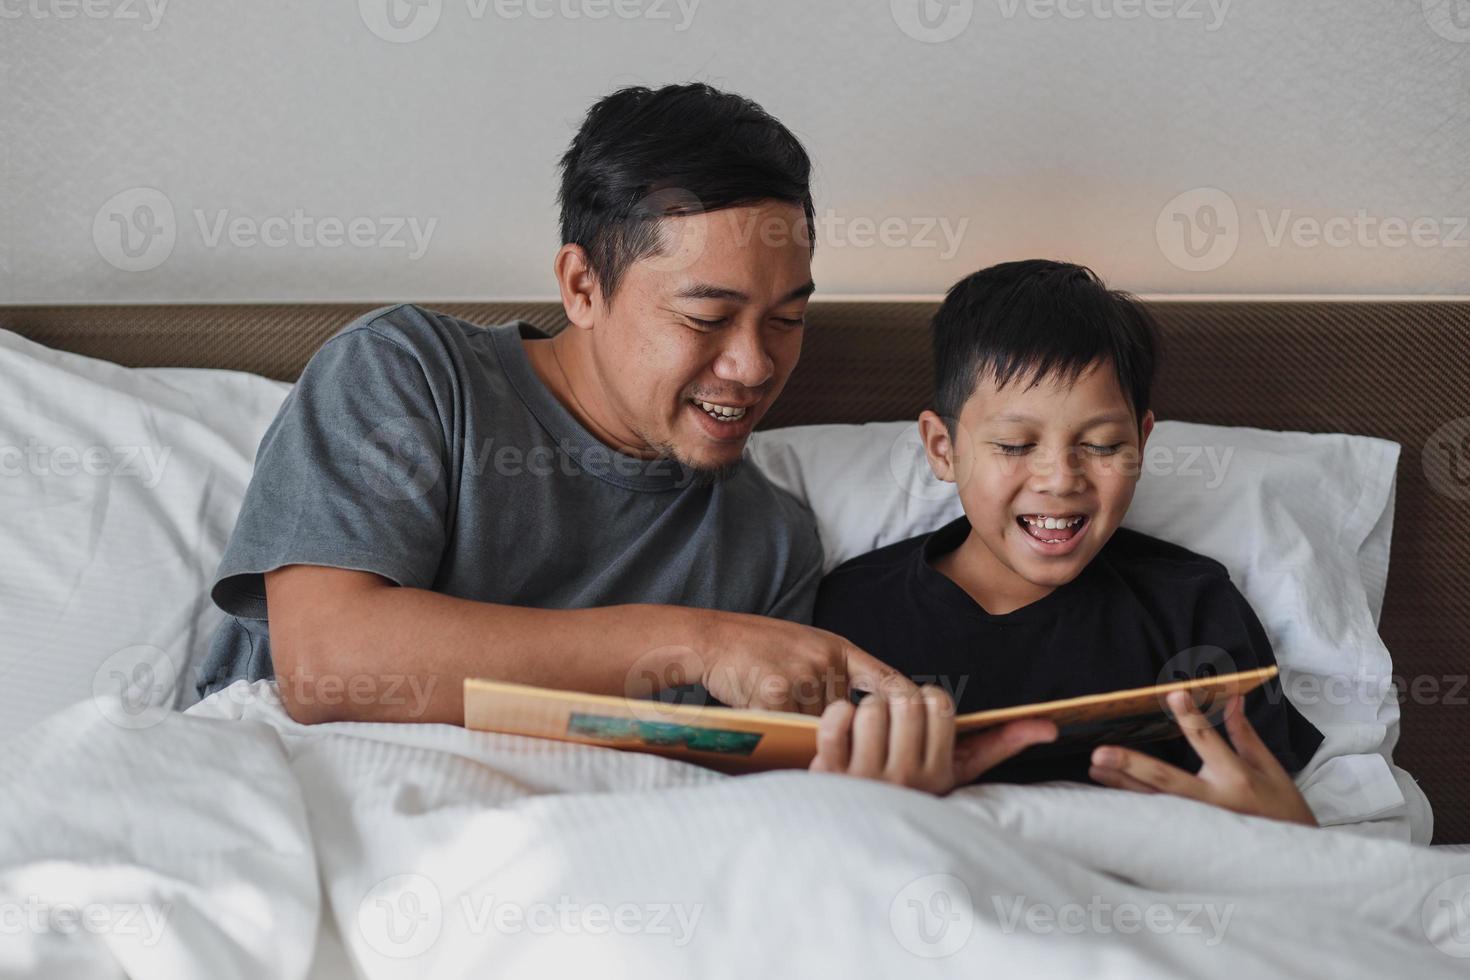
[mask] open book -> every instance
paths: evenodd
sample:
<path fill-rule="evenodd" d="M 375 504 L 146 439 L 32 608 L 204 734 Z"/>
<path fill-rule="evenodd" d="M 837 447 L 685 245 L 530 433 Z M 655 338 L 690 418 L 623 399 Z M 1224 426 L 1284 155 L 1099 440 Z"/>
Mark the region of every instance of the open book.
<path fill-rule="evenodd" d="M 464 686 L 465 724 L 469 729 L 582 743 L 659 754 L 731 772 L 807 767 L 816 754 L 817 717 L 803 714 L 684 704 L 564 691 L 488 680 L 466 679 Z M 1276 665 L 1255 670 L 959 715 L 956 719 L 957 733 L 966 733 L 1025 718 L 1051 719 L 1060 728 L 1057 741 L 1039 749 L 1083 751 L 1085 746 L 1104 744 L 1135 744 L 1180 735 L 1164 701 L 1167 693 L 1188 690 L 1206 715 L 1232 695 L 1247 693 L 1278 674 Z"/>

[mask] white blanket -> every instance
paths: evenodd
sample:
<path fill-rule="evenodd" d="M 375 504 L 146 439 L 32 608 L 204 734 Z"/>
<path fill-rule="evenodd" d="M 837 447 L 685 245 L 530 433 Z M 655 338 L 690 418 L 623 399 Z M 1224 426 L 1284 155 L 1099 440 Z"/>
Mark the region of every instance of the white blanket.
<path fill-rule="evenodd" d="M 1410 844 L 1246 818 L 1188 802 L 1073 785 L 970 787 L 942 799 L 842 777 L 789 773 L 732 778 L 656 757 L 423 725 L 296 725 L 283 714 L 272 685 L 239 683 L 184 714 L 119 727 L 116 713 L 89 701 L 65 710 L 7 745 L 0 770 L 0 977 L 301 978 L 309 972 L 323 922 L 334 926 L 357 973 L 365 978 L 503 976 L 735 977 L 845 975 L 1206 977 L 1348 975 L 1463 977 L 1470 958 L 1470 859 Z"/>

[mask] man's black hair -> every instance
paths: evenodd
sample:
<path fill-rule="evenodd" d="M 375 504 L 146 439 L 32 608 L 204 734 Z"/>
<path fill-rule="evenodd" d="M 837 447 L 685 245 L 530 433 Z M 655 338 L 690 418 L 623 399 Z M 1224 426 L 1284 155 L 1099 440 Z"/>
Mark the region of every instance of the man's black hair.
<path fill-rule="evenodd" d="M 1072 384 L 1093 363 L 1105 361 L 1111 365 L 1140 425 L 1148 409 L 1156 358 L 1156 327 L 1151 316 L 1131 294 L 1108 289 L 1091 269 L 1074 264 L 1036 259 L 999 264 L 979 271 L 954 284 L 932 321 L 932 337 L 936 384 L 935 411 L 952 426 L 981 380 L 990 377 L 999 389 L 1014 381 L 1030 386 L 1053 376 Z"/>
<path fill-rule="evenodd" d="M 814 211 L 810 189 L 811 162 L 803 146 L 789 130 L 752 100 L 699 83 L 658 88 L 627 87 L 594 103 L 561 161 L 560 218 L 562 244 L 575 243 L 586 251 L 605 298 L 610 299 L 630 263 L 657 252 L 660 245 L 658 221 L 666 216 L 714 211 L 773 199 L 803 207 L 809 244 L 814 245 Z"/>

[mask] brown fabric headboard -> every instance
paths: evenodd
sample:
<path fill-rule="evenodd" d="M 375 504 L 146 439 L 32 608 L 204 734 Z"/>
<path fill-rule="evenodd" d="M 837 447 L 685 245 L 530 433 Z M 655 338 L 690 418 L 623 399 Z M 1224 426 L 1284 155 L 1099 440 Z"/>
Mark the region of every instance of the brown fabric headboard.
<path fill-rule="evenodd" d="M 1372 435 L 1401 443 L 1391 564 L 1381 626 L 1400 681 L 1403 735 L 1395 759 L 1419 780 L 1436 811 L 1436 842 L 1470 842 L 1470 542 L 1470 301 L 1151 301 L 1163 333 L 1163 361 L 1155 398 L 1158 417 L 1227 425 Z M 51 346 L 132 366 L 182 366 L 237 369 L 293 381 L 320 343 L 370 305 L 173 305 L 165 306 L 0 307 L 0 326 Z M 911 419 L 926 405 L 931 381 L 927 329 L 932 302 L 842 302 L 813 303 L 801 362 L 766 426 Z M 426 303 L 480 324 L 523 318 L 552 333 L 564 323 L 555 303 Z"/>

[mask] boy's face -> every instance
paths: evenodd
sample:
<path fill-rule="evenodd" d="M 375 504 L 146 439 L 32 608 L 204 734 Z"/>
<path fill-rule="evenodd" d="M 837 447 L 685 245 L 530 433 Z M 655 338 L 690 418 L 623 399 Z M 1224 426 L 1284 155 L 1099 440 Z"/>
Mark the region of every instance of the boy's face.
<path fill-rule="evenodd" d="M 953 439 L 940 416 L 928 410 L 920 417 L 920 429 L 932 469 L 940 479 L 957 483 L 963 507 L 981 548 L 973 548 L 987 582 L 1003 592 L 1049 591 L 1075 578 L 1119 527 L 1135 490 L 1142 451 L 1154 421 L 1149 411 L 1139 425 L 1110 362 L 1094 362 L 1070 385 L 1063 377 L 1015 378 L 1003 389 L 984 377 L 963 407 Z"/>

